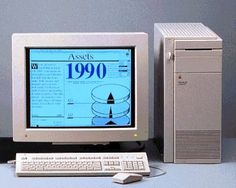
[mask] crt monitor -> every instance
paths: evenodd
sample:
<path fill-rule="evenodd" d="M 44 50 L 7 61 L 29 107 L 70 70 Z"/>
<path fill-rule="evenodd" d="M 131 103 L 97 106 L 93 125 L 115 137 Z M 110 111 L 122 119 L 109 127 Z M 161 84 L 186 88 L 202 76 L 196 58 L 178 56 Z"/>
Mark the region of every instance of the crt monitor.
<path fill-rule="evenodd" d="M 12 72 L 13 102 L 13 141 L 46 142 L 79 143 L 100 143 L 130 141 L 148 140 L 148 39 L 147 34 L 143 33 L 41 33 L 25 34 L 13 34 L 12 39 Z"/>

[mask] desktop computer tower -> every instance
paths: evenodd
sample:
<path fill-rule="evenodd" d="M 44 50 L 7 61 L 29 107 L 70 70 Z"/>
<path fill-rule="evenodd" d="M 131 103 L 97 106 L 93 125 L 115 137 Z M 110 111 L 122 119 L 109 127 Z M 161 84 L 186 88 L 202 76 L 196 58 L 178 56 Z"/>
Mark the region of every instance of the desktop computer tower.
<path fill-rule="evenodd" d="M 158 147 L 163 155 L 164 162 L 185 163 L 221 163 L 221 112 L 222 106 L 221 102 L 222 94 L 222 39 L 207 27 L 200 23 L 158 23 L 154 25 L 154 48 L 155 70 L 155 98 L 155 136 Z"/>

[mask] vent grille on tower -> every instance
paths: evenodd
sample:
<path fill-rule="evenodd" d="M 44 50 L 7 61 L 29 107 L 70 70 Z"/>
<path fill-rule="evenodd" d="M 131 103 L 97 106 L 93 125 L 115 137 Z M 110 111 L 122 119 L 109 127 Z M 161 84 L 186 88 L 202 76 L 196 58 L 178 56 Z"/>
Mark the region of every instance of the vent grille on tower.
<path fill-rule="evenodd" d="M 212 39 L 214 40 L 218 38 L 218 36 L 212 31 L 207 27 L 200 23 L 159 23 L 157 24 L 156 24 L 162 33 L 167 37 L 181 38 L 186 39 L 191 38 L 198 39 Z"/>
<path fill-rule="evenodd" d="M 219 135 L 221 134 L 219 130 L 199 130 L 201 131 L 195 130 L 177 130 L 176 133 L 176 159 L 219 159 L 221 154 L 220 141 L 221 136 Z"/>

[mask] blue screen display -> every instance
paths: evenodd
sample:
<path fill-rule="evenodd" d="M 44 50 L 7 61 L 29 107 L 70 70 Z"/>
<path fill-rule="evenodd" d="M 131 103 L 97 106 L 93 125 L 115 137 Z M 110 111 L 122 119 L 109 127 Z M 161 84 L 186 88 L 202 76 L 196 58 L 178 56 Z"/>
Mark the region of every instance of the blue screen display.
<path fill-rule="evenodd" d="M 129 127 L 134 126 L 134 63 L 134 48 L 91 48 L 87 49 L 63 48 L 26 48 L 27 84 L 27 119 L 29 128 L 42 128 L 75 127 L 79 128 L 110 127 Z"/>

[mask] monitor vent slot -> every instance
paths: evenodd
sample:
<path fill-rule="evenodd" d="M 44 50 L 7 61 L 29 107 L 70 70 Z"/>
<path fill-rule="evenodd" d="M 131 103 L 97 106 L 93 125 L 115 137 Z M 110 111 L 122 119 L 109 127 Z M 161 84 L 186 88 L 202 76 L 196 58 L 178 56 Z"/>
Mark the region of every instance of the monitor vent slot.
<path fill-rule="evenodd" d="M 221 140 L 221 134 L 219 130 L 177 130 L 176 133 L 176 159 L 219 159 L 221 154 L 220 142 Z"/>

